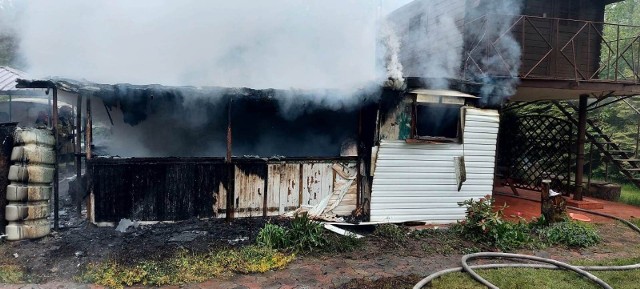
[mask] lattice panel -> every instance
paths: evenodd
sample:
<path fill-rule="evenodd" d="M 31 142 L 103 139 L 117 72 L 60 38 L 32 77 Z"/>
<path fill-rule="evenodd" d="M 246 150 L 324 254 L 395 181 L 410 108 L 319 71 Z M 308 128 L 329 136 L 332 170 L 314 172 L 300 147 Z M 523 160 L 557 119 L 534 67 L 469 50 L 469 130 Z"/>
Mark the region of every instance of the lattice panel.
<path fill-rule="evenodd" d="M 534 190 L 541 190 L 540 181 L 544 178 L 551 178 L 553 182 L 552 187 L 563 192 L 568 188 L 570 181 L 572 161 L 572 149 L 573 127 L 571 123 L 565 120 L 549 116 L 539 115 L 526 115 L 522 116 L 510 115 L 504 115 L 501 124 L 499 144 L 498 166 L 504 171 L 500 172 L 516 187 Z"/>

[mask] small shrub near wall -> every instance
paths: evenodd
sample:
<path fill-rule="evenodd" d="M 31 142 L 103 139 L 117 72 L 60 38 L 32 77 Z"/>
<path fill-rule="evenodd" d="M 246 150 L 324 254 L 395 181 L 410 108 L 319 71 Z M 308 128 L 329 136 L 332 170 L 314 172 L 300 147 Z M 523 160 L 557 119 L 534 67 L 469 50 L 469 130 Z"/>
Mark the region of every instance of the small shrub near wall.
<path fill-rule="evenodd" d="M 601 238 L 598 234 L 596 228 L 592 225 L 576 221 L 564 221 L 566 222 L 555 223 L 546 228 L 541 229 L 539 233 L 542 239 L 550 245 L 565 245 L 569 247 L 588 247 L 596 245 L 601 242 Z"/>
<path fill-rule="evenodd" d="M 285 227 L 273 224 L 267 224 L 259 233 L 257 239 L 258 244 L 265 247 L 299 253 L 324 252 L 346 252 L 351 251 L 363 245 L 363 241 L 351 236 L 344 236 L 335 234 L 324 229 L 321 223 L 309 219 L 307 215 L 297 215 L 291 222 L 290 227 Z"/>
<path fill-rule="evenodd" d="M 465 220 L 459 222 L 452 228 L 464 238 L 505 251 L 509 251 L 524 248 L 538 248 L 553 245 L 564 245 L 570 247 L 588 247 L 598 244 L 601 240 L 594 225 L 567 220 L 549 225 L 542 217 L 529 222 L 521 218 L 516 222 L 511 222 L 504 219 L 504 210 L 506 206 L 494 210 L 492 198 L 488 196 L 480 200 L 467 200 L 459 205 L 467 207 Z"/>

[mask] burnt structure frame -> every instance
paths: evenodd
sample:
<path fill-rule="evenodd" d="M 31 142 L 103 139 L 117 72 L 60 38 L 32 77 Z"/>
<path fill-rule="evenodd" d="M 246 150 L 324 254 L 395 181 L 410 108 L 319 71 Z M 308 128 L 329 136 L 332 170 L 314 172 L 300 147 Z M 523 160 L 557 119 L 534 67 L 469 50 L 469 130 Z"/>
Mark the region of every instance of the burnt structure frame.
<path fill-rule="evenodd" d="M 126 160 L 95 158 L 92 149 L 92 98 L 100 98 L 102 93 L 109 93 L 109 91 L 101 91 L 99 86 L 97 90 L 92 86 L 80 86 L 75 83 L 64 80 L 53 80 L 41 81 L 19 80 L 20 85 L 25 88 L 44 88 L 55 89 L 55 93 L 60 89 L 77 95 L 76 127 L 76 168 L 77 180 L 81 179 L 82 158 L 84 157 L 87 177 L 87 188 L 89 192 L 87 199 L 87 217 L 92 223 L 96 223 L 96 212 L 94 208 L 96 201 L 95 186 L 93 175 L 97 166 L 104 166 L 119 162 L 153 162 L 153 158 L 134 158 Z M 357 173 L 355 184 L 357 193 L 356 208 L 361 210 L 361 206 L 368 204 L 368 191 L 371 187 L 370 166 L 371 148 L 374 142 L 375 124 L 377 113 L 378 102 L 370 101 L 361 105 L 359 109 L 354 111 L 357 117 L 353 125 L 357 130 L 357 156 L 349 157 L 288 157 L 284 159 L 288 162 L 300 162 L 301 167 L 303 162 L 342 161 L 355 162 Z M 177 158 L 184 162 L 219 162 L 226 166 L 228 186 L 234 188 L 234 170 L 237 165 L 250 164 L 266 164 L 283 160 L 279 159 L 241 158 L 232 156 L 233 135 L 232 130 L 232 108 L 234 104 L 234 97 L 229 97 L 226 105 L 227 119 L 227 155 L 223 158 Z M 227 196 L 227 207 L 225 211 L 227 220 L 233 220 L 236 209 L 234 202 L 234 189 L 229 189 Z M 81 150 L 82 133 L 84 133 L 85 147 L 84 154 Z M 86 110 L 83 129 L 82 108 L 84 101 Z M 261 215 L 266 215 L 268 208 L 264 207 Z M 163 161 L 176 161 L 176 158 L 167 158 Z M 57 97 L 52 107 L 56 108 Z M 81 210 L 81 204 L 76 204 L 77 208 Z M 267 199 L 265 191 L 263 202 Z M 264 188 L 268 186 L 266 178 Z M 78 185 L 82 187 L 82 182 L 78 181 Z M 242 96 L 246 94 L 239 94 L 238 98 Z M 270 99 L 259 97 L 256 99 Z M 60 149 L 56 145 L 56 152 Z M 58 198 L 56 193 L 56 204 Z M 138 86 L 144 88 L 148 86 Z M 365 207 L 365 212 L 369 210 Z M 56 226 L 58 221 L 56 216 Z"/>

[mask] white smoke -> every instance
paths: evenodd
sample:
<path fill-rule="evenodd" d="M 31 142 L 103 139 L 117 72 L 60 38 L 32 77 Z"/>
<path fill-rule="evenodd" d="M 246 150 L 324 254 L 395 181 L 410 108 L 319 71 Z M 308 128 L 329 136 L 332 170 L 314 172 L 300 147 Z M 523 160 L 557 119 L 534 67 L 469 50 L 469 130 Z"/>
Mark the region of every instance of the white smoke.
<path fill-rule="evenodd" d="M 400 40 L 396 34 L 396 31 L 388 21 L 382 21 L 380 28 L 380 40 L 384 54 L 384 63 L 388 80 L 385 82 L 385 86 L 397 89 L 403 89 L 405 85 L 404 81 L 403 68 L 402 64 L 400 61 L 399 55 L 401 48 Z"/>
<path fill-rule="evenodd" d="M 521 46 L 508 31 L 516 16 L 520 14 L 523 0 L 477 1 L 454 2 L 446 0 L 419 0 L 411 3 L 391 14 L 389 19 L 397 29 L 396 34 L 401 35 L 401 48 L 398 56 L 404 68 L 405 76 L 425 78 L 430 88 L 441 89 L 449 88 L 450 79 L 462 79 L 482 83 L 481 94 L 485 103 L 498 103 L 506 97 L 513 95 L 518 81 L 517 77 L 520 66 Z M 483 21 L 476 21 L 466 25 L 465 21 L 477 19 L 482 16 L 486 16 Z M 465 53 L 465 44 L 467 49 L 473 49 L 471 56 Z M 475 70 L 473 61 L 478 63 L 482 70 Z"/>
<path fill-rule="evenodd" d="M 28 70 L 35 78 L 53 76 L 87 80 L 104 83 L 121 83 L 210 86 L 269 88 L 298 88 L 307 89 L 328 88 L 347 89 L 360 88 L 371 82 L 379 82 L 382 75 L 377 69 L 376 60 L 377 23 L 381 7 L 384 13 L 396 8 L 409 0 L 383 1 L 377 3 L 367 0 L 313 0 L 309 1 L 287 0 L 256 1 L 250 0 L 218 1 L 189 0 L 183 1 L 124 1 L 92 1 L 72 0 L 52 1 L 37 0 L 20 2 L 20 19 L 17 23 L 21 38 L 21 51 L 28 62 Z"/>

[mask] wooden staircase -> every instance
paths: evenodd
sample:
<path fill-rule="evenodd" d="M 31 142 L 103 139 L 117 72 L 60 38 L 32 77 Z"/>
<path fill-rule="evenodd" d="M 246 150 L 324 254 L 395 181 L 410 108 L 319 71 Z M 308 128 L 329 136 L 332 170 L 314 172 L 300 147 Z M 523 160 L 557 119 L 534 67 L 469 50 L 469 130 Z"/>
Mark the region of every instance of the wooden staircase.
<path fill-rule="evenodd" d="M 622 174 L 631 182 L 640 188 L 640 158 L 636 156 L 635 151 L 622 149 L 619 144 L 615 142 L 598 127 L 592 119 L 587 118 L 587 124 L 586 139 L 612 164 L 617 167 Z M 572 102 L 553 102 L 562 114 L 566 116 L 569 121 L 578 126 L 577 112 L 578 108 Z M 628 102 L 636 112 L 640 112 Z"/>

